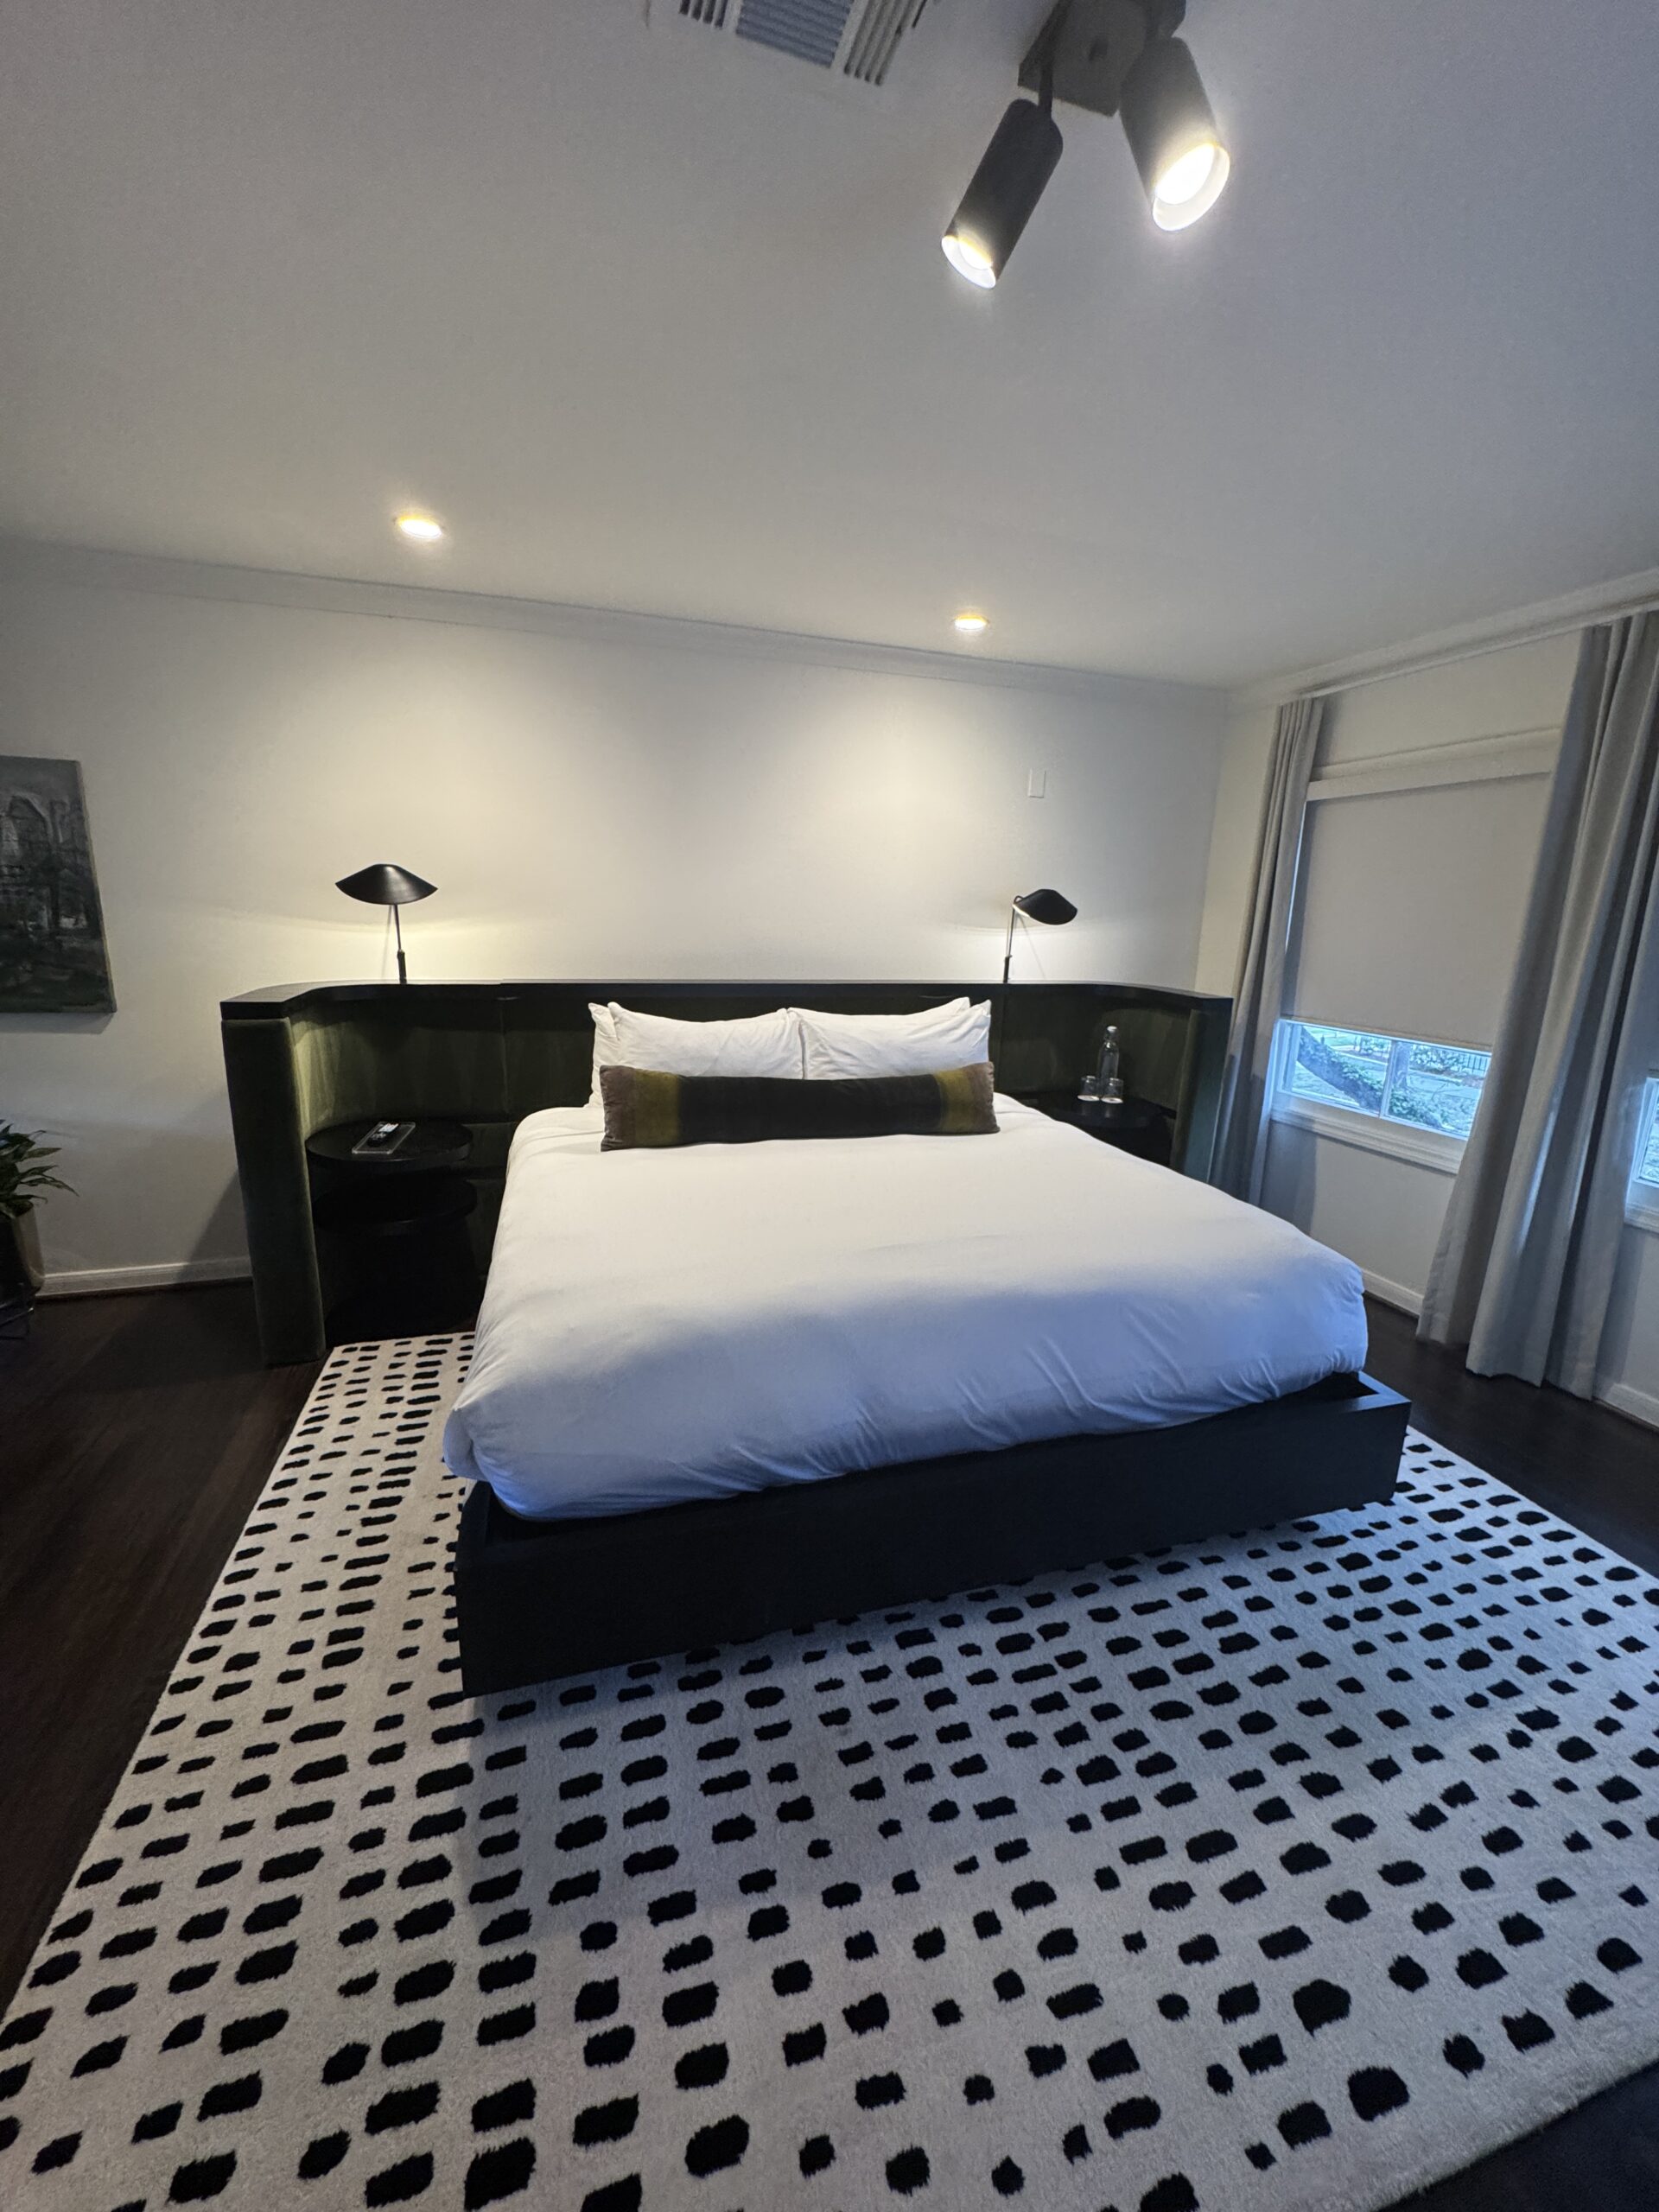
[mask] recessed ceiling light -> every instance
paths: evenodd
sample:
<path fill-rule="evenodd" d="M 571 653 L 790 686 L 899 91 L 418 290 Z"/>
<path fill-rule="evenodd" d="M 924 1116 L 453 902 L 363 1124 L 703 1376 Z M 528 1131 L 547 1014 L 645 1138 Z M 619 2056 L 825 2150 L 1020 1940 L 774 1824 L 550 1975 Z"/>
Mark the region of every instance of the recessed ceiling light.
<path fill-rule="evenodd" d="M 965 638 L 979 638 L 987 633 L 990 626 L 988 617 L 978 611 L 965 610 L 954 616 L 953 626 L 957 633 Z"/>
<path fill-rule="evenodd" d="M 396 516 L 395 526 L 400 534 L 411 542 L 422 544 L 432 544 L 440 542 L 446 536 L 442 525 L 430 516 L 416 512 L 407 512 Z"/>

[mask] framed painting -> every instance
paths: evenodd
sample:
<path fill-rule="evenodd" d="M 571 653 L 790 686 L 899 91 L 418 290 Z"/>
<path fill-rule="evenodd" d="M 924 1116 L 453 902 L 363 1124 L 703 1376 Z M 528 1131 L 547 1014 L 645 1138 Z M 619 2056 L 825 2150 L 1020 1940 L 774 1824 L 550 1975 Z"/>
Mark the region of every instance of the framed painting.
<path fill-rule="evenodd" d="M 0 755 L 0 1014 L 111 1013 L 115 1005 L 79 764 L 70 760 Z"/>

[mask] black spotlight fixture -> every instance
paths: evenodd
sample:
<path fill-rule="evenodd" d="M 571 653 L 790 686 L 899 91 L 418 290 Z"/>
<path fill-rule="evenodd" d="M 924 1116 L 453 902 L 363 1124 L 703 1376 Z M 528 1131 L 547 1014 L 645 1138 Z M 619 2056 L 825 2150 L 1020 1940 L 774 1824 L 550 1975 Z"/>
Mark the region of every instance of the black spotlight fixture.
<path fill-rule="evenodd" d="M 1052 116 L 1050 97 L 1046 92 L 1039 103 L 1018 99 L 1007 107 L 941 241 L 947 260 L 968 281 L 982 289 L 994 288 L 1061 156 L 1064 140 Z"/>
<path fill-rule="evenodd" d="M 1015 918 L 1017 914 L 1046 925 L 1064 925 L 1075 918 L 1078 910 L 1071 901 L 1053 887 L 1042 887 L 1015 897 L 1011 902 L 1007 923 L 1002 982 L 1006 987 L 1009 981 Z"/>
<path fill-rule="evenodd" d="M 1018 83 L 1037 99 L 1017 100 L 1007 111 L 941 243 L 949 261 L 969 282 L 986 289 L 995 285 L 1059 159 L 1063 141 L 1051 111 L 1054 99 L 1122 120 L 1156 225 L 1168 232 L 1185 228 L 1214 206 L 1227 181 L 1230 161 L 1189 48 L 1175 35 L 1185 17 L 1185 0 L 1058 0 L 1022 62 Z"/>
<path fill-rule="evenodd" d="M 398 909 L 402 904 L 416 902 L 433 894 L 436 887 L 397 864 L 377 863 L 365 868 L 337 882 L 336 887 L 351 898 L 365 903 L 390 906 L 393 914 L 397 943 L 397 962 L 399 984 L 406 984 L 408 980 Z"/>

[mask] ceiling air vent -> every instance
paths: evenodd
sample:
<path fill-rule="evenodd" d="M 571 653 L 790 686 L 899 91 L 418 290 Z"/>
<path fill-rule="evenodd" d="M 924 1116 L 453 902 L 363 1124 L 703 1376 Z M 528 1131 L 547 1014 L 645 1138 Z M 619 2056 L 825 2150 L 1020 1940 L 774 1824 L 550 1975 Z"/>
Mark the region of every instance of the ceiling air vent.
<path fill-rule="evenodd" d="M 682 25 L 730 35 L 807 63 L 848 84 L 882 86 L 900 42 L 919 22 L 931 0 L 650 0 L 653 20 L 677 20 Z"/>

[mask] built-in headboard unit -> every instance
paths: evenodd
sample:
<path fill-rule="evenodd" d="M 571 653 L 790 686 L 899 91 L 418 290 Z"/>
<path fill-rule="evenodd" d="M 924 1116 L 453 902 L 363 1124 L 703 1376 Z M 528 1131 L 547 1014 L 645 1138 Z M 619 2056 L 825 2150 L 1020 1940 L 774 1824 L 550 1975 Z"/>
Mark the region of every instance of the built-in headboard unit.
<path fill-rule="evenodd" d="M 511 1133 L 523 1116 L 547 1107 L 584 1104 L 589 1094 L 593 1032 L 588 1003 L 613 999 L 645 1012 L 694 1020 L 749 1016 L 790 1005 L 851 1013 L 907 1014 L 963 995 L 993 1001 L 992 1051 L 999 1090 L 1020 1094 L 1069 1090 L 1093 1066 L 1108 1024 L 1118 1026 L 1128 1090 L 1163 1106 L 1173 1117 L 1171 1164 L 1203 1179 L 1210 1173 L 1230 1002 L 1225 999 L 1147 987 L 1090 983 L 1033 984 L 531 982 L 318 984 L 252 991 L 221 1004 L 222 1036 L 262 1344 L 270 1363 L 319 1358 L 327 1343 L 306 1142 L 318 1130 L 359 1118 L 442 1117 L 467 1124 L 474 1141 L 466 1172 L 480 1192 L 472 1223 L 480 1262 L 487 1262 Z"/>

